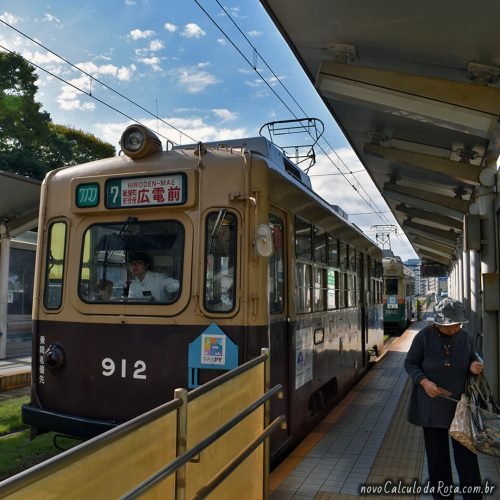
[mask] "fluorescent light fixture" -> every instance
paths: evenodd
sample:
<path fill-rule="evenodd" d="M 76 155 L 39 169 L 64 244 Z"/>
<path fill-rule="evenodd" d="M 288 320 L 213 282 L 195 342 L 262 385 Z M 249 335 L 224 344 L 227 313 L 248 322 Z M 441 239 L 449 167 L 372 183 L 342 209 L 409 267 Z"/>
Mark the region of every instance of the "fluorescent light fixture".
<path fill-rule="evenodd" d="M 454 130 L 484 138 L 490 138 L 496 124 L 497 117 L 491 114 L 407 93 L 401 92 L 385 87 L 325 73 L 320 73 L 315 86 L 327 97 L 364 106 L 397 116 L 437 126 Z"/>
<path fill-rule="evenodd" d="M 466 209 L 463 211 L 457 210 L 413 196 L 393 191 L 388 188 L 386 183 L 382 192 L 383 197 L 404 203 L 412 206 L 413 207 L 419 208 L 442 215 L 454 218 L 458 220 L 462 220 Z"/>

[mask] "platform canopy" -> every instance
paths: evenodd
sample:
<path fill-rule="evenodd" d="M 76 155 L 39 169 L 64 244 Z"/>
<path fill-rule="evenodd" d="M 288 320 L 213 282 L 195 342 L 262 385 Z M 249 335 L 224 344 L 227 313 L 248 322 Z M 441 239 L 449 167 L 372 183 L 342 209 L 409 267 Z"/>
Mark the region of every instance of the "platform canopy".
<path fill-rule="evenodd" d="M 500 1 L 484 0 L 475 3 L 468 0 L 422 0 L 415 2 L 388 0 L 381 2 L 357 2 L 350 0 L 260 0 L 288 43 L 386 201 L 419 257 L 425 262 L 448 264 L 455 256 L 457 243 L 463 232 L 464 215 L 468 214 L 471 204 L 479 199 L 479 185 L 492 186 L 500 149 L 500 28 Z"/>
<path fill-rule="evenodd" d="M 41 182 L 37 180 L 31 179 L 4 171 L 0 171 L 0 224 L 10 237 L 14 237 L 37 226 L 38 220 L 38 210 L 40 198 Z"/>

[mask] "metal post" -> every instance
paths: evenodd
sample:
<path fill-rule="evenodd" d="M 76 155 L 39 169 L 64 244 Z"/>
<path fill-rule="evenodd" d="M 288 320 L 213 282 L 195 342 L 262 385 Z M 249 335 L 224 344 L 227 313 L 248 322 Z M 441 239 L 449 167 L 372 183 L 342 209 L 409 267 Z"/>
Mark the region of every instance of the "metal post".
<path fill-rule="evenodd" d="M 463 251 L 463 264 L 462 268 L 464 288 L 463 286 L 464 298 L 463 302 L 467 316 L 470 321 L 471 317 L 471 308 L 470 297 L 471 293 L 470 274 L 470 257 L 468 251 Z"/>
<path fill-rule="evenodd" d="M 268 500 L 269 496 L 269 484 L 270 462 L 270 439 L 268 436 L 263 443 L 264 460 L 263 483 L 263 499 Z M 264 393 L 270 389 L 271 383 L 270 375 L 271 371 L 270 348 L 261 348 L 261 354 L 265 354 L 267 357 L 264 363 Z M 270 400 L 267 400 L 264 405 L 264 423 L 263 427 L 264 429 L 268 427 L 270 420 Z"/>
<path fill-rule="evenodd" d="M 9 274 L 10 252 L 10 239 L 4 224 L 0 224 L 0 359 L 5 359 L 7 356 L 7 337 L 8 315 L 8 284 Z"/>
<path fill-rule="evenodd" d="M 494 205 L 495 199 L 494 187 L 486 186 L 481 185 L 479 188 L 479 205 L 481 220 L 481 275 L 491 272 L 495 272 L 496 268 L 495 215 Z M 495 311 L 488 311 L 484 310 L 484 301 L 483 303 L 482 315 L 483 319 L 483 328 L 485 371 L 493 393 L 498 397 L 499 381 L 499 358 L 498 319 Z"/>
<path fill-rule="evenodd" d="M 186 452 L 187 448 L 187 421 L 188 399 L 188 390 L 183 388 L 179 388 L 174 390 L 174 397 L 182 401 L 182 405 L 177 409 L 177 428 L 176 451 L 176 455 L 177 457 Z M 186 465 L 184 464 L 178 468 L 175 474 L 175 500 L 185 500 L 186 496 Z"/>

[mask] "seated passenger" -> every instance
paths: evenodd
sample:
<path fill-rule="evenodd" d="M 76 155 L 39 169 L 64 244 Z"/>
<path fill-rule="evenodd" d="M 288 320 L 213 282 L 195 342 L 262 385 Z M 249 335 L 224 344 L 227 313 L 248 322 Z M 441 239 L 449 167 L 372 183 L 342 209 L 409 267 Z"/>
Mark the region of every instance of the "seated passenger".
<path fill-rule="evenodd" d="M 148 299 L 158 302 L 170 302 L 175 294 L 179 291 L 179 281 L 166 275 L 150 270 L 150 257 L 144 252 L 132 252 L 128 258 L 130 271 L 134 278 L 130 284 L 128 297 L 132 299 Z"/>
<path fill-rule="evenodd" d="M 105 301 L 110 299 L 113 291 L 113 282 L 109 280 L 105 279 L 99 279 L 96 284 L 95 300 L 100 300 Z"/>

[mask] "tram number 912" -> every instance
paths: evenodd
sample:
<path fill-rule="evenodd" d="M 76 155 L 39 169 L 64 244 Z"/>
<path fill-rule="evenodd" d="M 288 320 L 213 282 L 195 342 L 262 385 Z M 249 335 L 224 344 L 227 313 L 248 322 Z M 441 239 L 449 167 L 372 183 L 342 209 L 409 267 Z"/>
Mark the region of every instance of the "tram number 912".
<path fill-rule="evenodd" d="M 141 360 L 137 360 L 133 366 L 134 370 L 132 374 L 132 379 L 146 379 L 146 363 Z M 104 358 L 101 364 L 103 369 L 102 374 L 107 377 L 113 375 L 117 369 L 115 362 L 110 358 Z M 121 365 L 119 369 L 121 369 L 121 377 L 126 379 L 127 375 L 127 359 L 121 359 Z"/>

